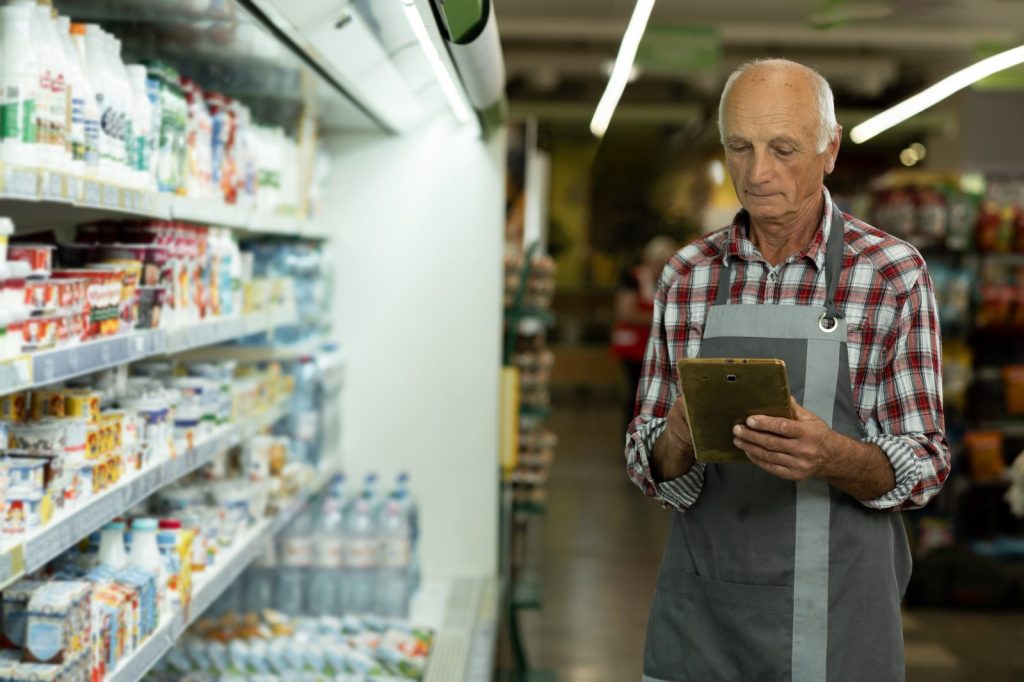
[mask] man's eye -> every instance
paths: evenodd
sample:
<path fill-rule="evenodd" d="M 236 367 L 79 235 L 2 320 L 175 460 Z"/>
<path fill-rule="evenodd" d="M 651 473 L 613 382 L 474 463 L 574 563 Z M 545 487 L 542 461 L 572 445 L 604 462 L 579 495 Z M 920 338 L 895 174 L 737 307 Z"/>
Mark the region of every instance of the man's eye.
<path fill-rule="evenodd" d="M 790 148 L 775 148 L 775 153 L 780 156 L 786 157 L 792 154 L 794 150 Z"/>
<path fill-rule="evenodd" d="M 730 145 L 730 151 L 737 153 L 743 152 L 747 149 L 747 145 Z"/>

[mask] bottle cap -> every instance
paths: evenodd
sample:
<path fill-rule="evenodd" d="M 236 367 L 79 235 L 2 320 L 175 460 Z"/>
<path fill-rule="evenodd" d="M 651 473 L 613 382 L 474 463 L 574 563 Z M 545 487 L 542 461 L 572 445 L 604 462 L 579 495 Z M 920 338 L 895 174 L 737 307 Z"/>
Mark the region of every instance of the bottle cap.
<path fill-rule="evenodd" d="M 152 518 L 137 518 L 132 523 L 132 531 L 152 531 L 157 529 L 158 525 L 157 520 Z"/>
<path fill-rule="evenodd" d="M 179 530 L 183 527 L 180 519 L 172 518 L 162 519 L 159 522 L 159 528 L 162 530 Z"/>

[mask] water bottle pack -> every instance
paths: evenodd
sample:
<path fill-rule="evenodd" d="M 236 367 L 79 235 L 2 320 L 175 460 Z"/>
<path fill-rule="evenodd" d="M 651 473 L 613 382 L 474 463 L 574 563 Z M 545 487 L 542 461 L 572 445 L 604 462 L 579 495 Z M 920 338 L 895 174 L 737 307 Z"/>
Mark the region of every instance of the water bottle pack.
<path fill-rule="evenodd" d="M 257 611 L 270 604 L 279 611 L 291 615 L 338 616 L 345 614 L 373 614 L 390 617 L 406 616 L 411 595 L 418 586 L 418 509 L 409 492 L 407 474 L 397 476 L 394 488 L 385 497 L 380 494 L 376 474 L 369 474 L 357 494 L 351 494 L 346 488 L 344 476 L 339 476 L 331 485 L 325 499 L 302 515 L 281 537 L 276 552 L 269 552 L 247 572 L 244 588 L 239 589 L 245 609 Z"/>

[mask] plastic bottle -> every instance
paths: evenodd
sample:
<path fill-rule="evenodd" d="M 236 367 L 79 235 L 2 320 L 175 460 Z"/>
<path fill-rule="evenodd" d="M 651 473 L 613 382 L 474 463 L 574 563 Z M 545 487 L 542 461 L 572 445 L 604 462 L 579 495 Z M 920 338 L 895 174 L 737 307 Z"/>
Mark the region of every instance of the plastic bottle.
<path fill-rule="evenodd" d="M 114 79 L 107 66 L 106 52 L 102 30 L 97 24 L 86 24 L 84 40 L 86 59 L 90 80 L 93 87 L 98 117 L 100 124 L 98 139 L 99 160 L 98 167 L 101 176 L 108 179 L 114 179 L 116 171 L 116 124 L 117 114 L 115 109 L 113 89 Z"/>
<path fill-rule="evenodd" d="M 86 140 L 85 107 L 85 98 L 89 88 L 75 48 L 71 41 L 70 30 L 70 20 L 66 17 L 56 17 L 54 21 L 58 43 L 61 49 L 66 67 L 66 76 L 67 98 L 69 109 L 68 149 L 70 156 L 70 168 L 75 175 L 83 175 L 85 168 Z"/>
<path fill-rule="evenodd" d="M 145 186 L 153 191 L 159 191 L 157 176 L 157 168 L 161 141 L 162 121 L 162 112 L 160 98 L 160 80 L 154 75 L 151 65 L 147 64 L 143 66 L 145 70 L 144 89 L 150 112 L 148 147 L 146 152 L 148 164 L 148 175 Z"/>
<path fill-rule="evenodd" d="M 420 522 L 418 505 L 410 490 L 409 483 L 409 476 L 407 472 L 400 472 L 396 477 L 395 488 L 391 495 L 401 503 L 405 512 L 408 521 L 410 545 L 409 586 L 410 594 L 419 588 L 421 579 L 419 553 Z"/>
<path fill-rule="evenodd" d="M 37 66 L 30 36 L 30 29 L 33 6 L 30 2 L 19 2 L 0 7 L 0 34 L 3 38 L 0 89 L 0 157 L 4 162 L 17 163 L 30 166 L 35 165 L 36 142 L 37 134 L 35 112 L 38 83 Z"/>
<path fill-rule="evenodd" d="M 40 145 L 39 156 L 43 167 L 55 170 L 70 170 L 70 154 L 67 149 L 69 116 L 66 86 L 66 66 L 48 6 L 36 5 L 32 11 L 30 34 L 37 58 L 39 82 L 36 109 L 37 141 Z"/>
<path fill-rule="evenodd" d="M 344 601 L 347 611 L 354 614 L 369 613 L 373 609 L 376 589 L 379 548 L 378 528 L 375 518 L 372 499 L 372 490 L 364 489 L 362 495 L 351 503 L 345 516 L 344 525 L 346 541 L 345 564 Z"/>
<path fill-rule="evenodd" d="M 187 137 L 188 173 L 186 177 L 186 194 L 191 197 L 210 198 L 214 196 L 212 180 L 212 119 L 206 107 L 202 91 L 194 81 L 182 78 L 181 83 L 187 106 Z"/>
<path fill-rule="evenodd" d="M 295 381 L 295 389 L 291 403 L 289 418 L 290 433 L 303 461 L 314 466 L 318 463 L 320 456 L 320 416 L 319 379 L 315 359 L 310 356 L 303 356 L 297 362 L 294 369 Z"/>
<path fill-rule="evenodd" d="M 133 151 L 131 155 L 134 161 L 133 173 L 135 186 L 147 190 L 153 190 L 153 178 L 151 166 L 152 128 L 152 108 L 147 93 L 147 74 L 146 67 L 139 65 L 127 65 L 126 70 L 132 89 L 133 96 L 132 119 L 132 143 Z"/>
<path fill-rule="evenodd" d="M 379 518 L 378 570 L 375 602 L 377 615 L 392 617 L 400 617 L 406 615 L 410 588 L 409 571 L 411 563 L 411 536 L 407 509 L 401 496 L 393 496 L 383 503 Z"/>
<path fill-rule="evenodd" d="M 166 608 L 167 602 L 167 571 L 161 557 L 157 538 L 158 530 L 158 520 L 151 518 L 137 518 L 132 523 L 132 545 L 128 560 L 128 565 L 140 568 L 154 575 L 157 581 L 157 603 L 160 609 Z"/>
<path fill-rule="evenodd" d="M 306 592 L 305 585 L 314 561 L 313 517 L 308 512 L 297 519 L 292 528 L 284 534 L 280 556 L 281 560 L 278 575 L 278 580 L 275 591 L 275 597 L 277 609 L 289 615 L 298 615 L 304 612 Z"/>
<path fill-rule="evenodd" d="M 124 536 L 125 526 L 123 522 L 115 521 L 105 525 L 102 530 L 98 558 L 100 565 L 107 566 L 116 571 L 124 568 L 127 564 L 127 556 L 124 545 Z"/>
<path fill-rule="evenodd" d="M 116 132 L 119 168 L 117 172 L 121 182 L 126 185 L 132 185 L 134 178 L 131 170 L 134 165 L 133 150 L 130 142 L 133 138 L 133 120 L 132 113 L 134 97 L 126 69 L 120 55 L 122 42 L 112 35 L 107 34 L 108 65 L 114 81 L 112 91 L 115 97 L 115 105 L 117 113 Z"/>
<path fill-rule="evenodd" d="M 250 612 L 261 612 L 267 609 L 275 608 L 274 590 L 277 577 L 276 562 L 273 541 L 268 541 L 264 552 L 261 556 L 248 570 L 245 577 L 245 611 Z"/>
<path fill-rule="evenodd" d="M 310 611 L 313 615 L 330 615 L 341 616 L 345 609 L 343 583 L 346 550 L 342 511 L 344 506 L 343 487 L 344 476 L 340 476 L 340 483 L 337 477 L 331 490 L 323 502 L 316 526 L 316 566 L 308 600 Z"/>
<path fill-rule="evenodd" d="M 179 519 L 160 519 L 159 524 L 159 531 L 157 535 L 157 544 L 167 577 L 166 583 L 167 587 L 167 602 L 173 606 L 180 604 L 180 588 L 179 584 L 181 569 L 181 558 L 179 552 L 179 545 L 182 525 Z"/>
<path fill-rule="evenodd" d="M 84 174 L 90 176 L 98 173 L 100 161 L 100 112 L 92 82 L 92 75 L 87 61 L 86 44 L 86 24 L 72 23 L 70 27 L 70 41 L 83 77 L 82 82 L 84 142 Z"/>

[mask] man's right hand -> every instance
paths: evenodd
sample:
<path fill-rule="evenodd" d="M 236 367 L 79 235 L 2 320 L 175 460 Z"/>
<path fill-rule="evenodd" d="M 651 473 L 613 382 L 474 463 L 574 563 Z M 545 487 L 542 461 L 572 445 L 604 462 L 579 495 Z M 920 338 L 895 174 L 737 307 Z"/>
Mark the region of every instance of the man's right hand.
<path fill-rule="evenodd" d="M 692 436 L 685 411 L 685 400 L 681 395 L 673 404 L 667 417 L 667 427 L 655 443 L 650 464 L 652 477 L 659 483 L 677 478 L 688 472 L 695 460 Z"/>

